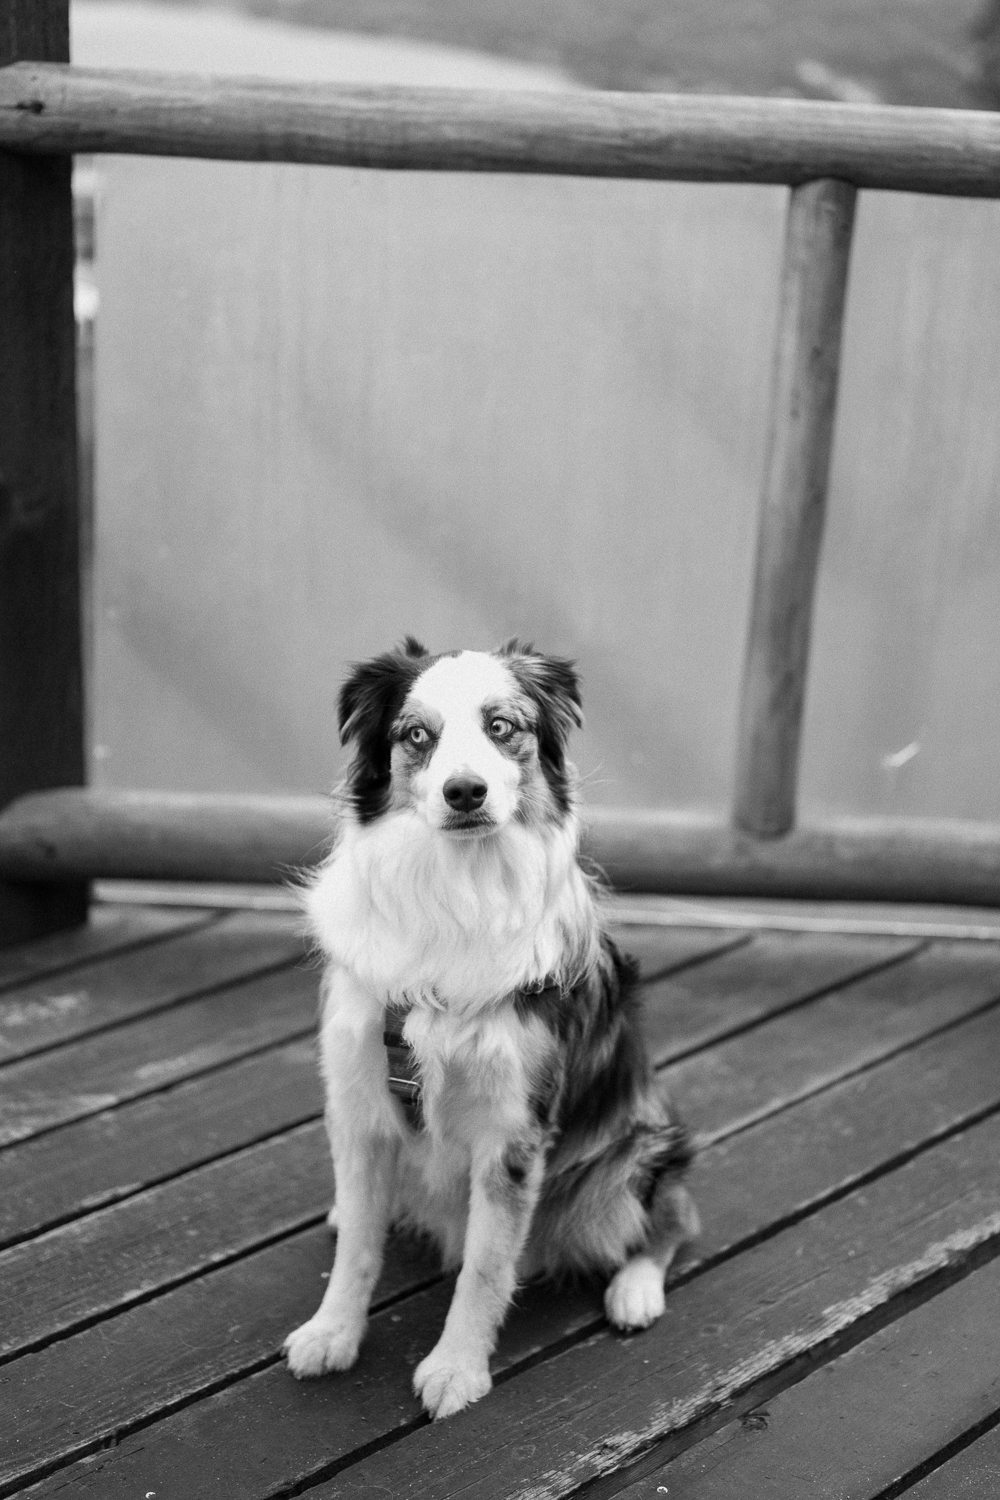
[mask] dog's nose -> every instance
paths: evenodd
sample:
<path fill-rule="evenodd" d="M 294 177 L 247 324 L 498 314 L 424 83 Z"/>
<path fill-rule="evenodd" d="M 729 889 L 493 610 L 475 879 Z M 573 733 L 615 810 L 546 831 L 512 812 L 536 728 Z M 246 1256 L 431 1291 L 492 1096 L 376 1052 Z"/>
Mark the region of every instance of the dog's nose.
<path fill-rule="evenodd" d="M 487 784 L 479 778 L 471 775 L 457 775 L 449 778 L 444 784 L 442 790 L 444 799 L 453 810 L 465 813 L 474 811 L 481 807 L 486 798 L 488 790 Z"/>

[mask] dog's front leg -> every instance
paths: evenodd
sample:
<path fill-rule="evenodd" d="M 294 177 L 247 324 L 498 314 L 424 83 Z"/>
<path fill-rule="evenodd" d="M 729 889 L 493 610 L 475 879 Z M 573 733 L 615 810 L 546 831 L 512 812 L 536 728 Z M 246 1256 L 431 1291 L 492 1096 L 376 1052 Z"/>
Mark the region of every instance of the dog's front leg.
<path fill-rule="evenodd" d="M 320 1037 L 321 1066 L 326 1088 L 327 1121 L 334 1161 L 338 1231 L 333 1269 L 320 1307 L 312 1318 L 289 1335 L 284 1347 L 291 1373 L 301 1378 L 349 1368 L 355 1361 L 366 1327 L 371 1296 L 379 1276 L 394 1193 L 400 1134 L 387 1083 L 386 1056 L 383 1041 L 383 1008 L 345 971 L 337 968 L 327 974 Z"/>
<path fill-rule="evenodd" d="M 515 1289 L 518 1260 L 523 1249 L 540 1188 L 543 1169 L 543 1145 L 541 1140 L 526 1138 L 472 1154 L 469 1214 L 464 1246 L 463 1262 L 441 1338 L 414 1373 L 414 1388 L 432 1417 L 439 1418 L 454 1414 L 486 1394 L 491 1387 L 489 1357 Z"/>

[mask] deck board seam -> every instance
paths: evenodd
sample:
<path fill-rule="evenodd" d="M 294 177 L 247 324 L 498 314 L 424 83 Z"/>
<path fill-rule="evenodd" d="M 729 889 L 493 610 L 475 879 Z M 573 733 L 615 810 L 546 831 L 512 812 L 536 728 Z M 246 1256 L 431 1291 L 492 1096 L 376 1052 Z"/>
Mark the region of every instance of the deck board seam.
<path fill-rule="evenodd" d="M 752 944 L 757 936 L 753 931 L 736 935 L 729 942 L 702 953 L 698 953 L 662 968 L 640 976 L 639 988 L 676 976 L 693 968 L 703 966 Z M 626 956 L 630 954 L 627 941 L 619 942 L 615 937 L 616 944 Z"/>
<path fill-rule="evenodd" d="M 1000 1113 L 1000 1100 L 981 1106 L 853 1178 L 840 1183 L 745 1238 L 736 1241 L 672 1279 L 675 1285 L 693 1279 L 802 1221 L 868 1183 L 888 1175 L 935 1146 Z M 919 1291 L 912 1307 L 928 1300 L 1000 1254 L 1000 1229 L 969 1251 L 976 1263 L 954 1263 L 929 1271 L 923 1280 L 890 1295 L 880 1309 L 885 1315 L 880 1323 L 856 1334 L 858 1323 L 835 1335 L 828 1349 L 823 1343 L 761 1378 L 775 1383 L 769 1396 L 798 1382 L 790 1374 L 799 1360 L 805 1360 L 804 1374 L 844 1353 L 851 1346 L 912 1309 L 904 1301 Z M 22 1475 L 0 1487 L 0 1495 L 16 1494 L 27 1485 L 123 1439 L 254 1375 L 280 1361 L 279 1353 L 258 1356 L 238 1369 L 164 1404 L 154 1412 L 116 1427 L 111 1444 L 106 1435 L 49 1461 L 28 1476 Z M 968 1012 L 953 1017 L 859 1065 L 847 1067 L 844 1072 L 733 1127 L 704 1137 L 703 1144 L 718 1143 L 798 1106 L 966 1024 L 1000 1005 L 1000 993 Z M 313 1215 L 299 1223 L 268 1235 L 252 1245 L 191 1270 L 117 1306 L 84 1319 L 32 1345 L 23 1345 L 0 1363 L 16 1360 L 24 1353 L 35 1352 L 156 1299 L 179 1286 L 245 1259 L 322 1221 L 322 1215 Z M 708 1052 L 731 1037 L 744 1034 L 832 993 L 848 988 L 873 975 L 907 962 L 931 947 L 947 947 L 950 943 L 926 939 L 911 948 L 802 996 L 775 1010 L 671 1057 L 665 1066 L 698 1053 Z M 96 1208 L 72 1215 L 6 1243 L 23 1243 L 56 1226 L 114 1206 L 150 1188 L 182 1178 L 195 1171 L 292 1132 L 321 1117 L 317 1111 L 302 1120 L 284 1125 L 219 1152 L 216 1156 L 166 1174 Z M 343 1456 L 328 1469 L 271 1492 L 271 1500 L 307 1493 L 326 1479 L 363 1461 L 369 1454 L 402 1441 L 426 1421 L 420 1417 Z M 221 982 L 150 1011 L 39 1050 L 46 1052 L 71 1045 L 107 1030 L 113 1030 L 221 990 L 233 990 L 252 983 L 261 974 L 270 974 L 294 967 L 296 960 L 283 960 L 258 972 Z M 893 1500 L 1000 1421 L 998 1411 L 883 1491 L 875 1500 Z M 668 1433 L 614 1475 L 606 1474 L 565 1492 L 593 1497 L 615 1494 L 637 1478 L 637 1465 L 655 1451 L 657 1465 L 666 1461 L 662 1453 L 678 1434 Z M 570 1348 L 605 1328 L 604 1319 L 597 1319 L 587 1326 L 557 1340 L 496 1374 L 498 1384 L 555 1358 L 565 1348 Z M 314 1033 L 313 1025 L 287 1037 L 267 1043 L 237 1058 L 229 1058 L 148 1091 L 150 1095 L 169 1093 L 200 1076 L 223 1072 L 249 1057 L 266 1054 Z M 639 982 L 641 989 L 689 968 L 713 962 L 754 942 L 754 934 L 749 933 L 722 947 L 650 974 Z M 406 1301 L 441 1280 L 439 1275 L 408 1287 L 377 1305 L 378 1310 Z M 691 1428 L 678 1428 L 679 1435 L 698 1432 L 676 1449 L 679 1453 L 706 1434 L 705 1415 L 696 1418 Z M 751 1386 L 736 1399 L 748 1409 L 763 1399 L 757 1386 Z M 62 1121 L 37 1133 L 44 1135 L 81 1121 Z M 734 1414 L 734 1403 L 728 1402 L 719 1420 L 731 1421 Z M 133 1101 L 131 1097 L 96 1113 L 112 1112 Z M 184 936 L 167 932 L 148 941 L 156 942 Z M 8 1150 L 28 1142 L 9 1142 Z M 133 946 L 149 946 L 146 940 Z M 870 1315 L 863 1312 L 859 1323 Z M 97 955 L 96 962 L 109 955 Z"/>
<path fill-rule="evenodd" d="M 0 1252 L 31 1242 L 56 1229 L 80 1222 L 95 1214 L 104 1212 L 140 1196 L 144 1192 L 160 1188 L 194 1173 L 223 1162 L 243 1152 L 276 1140 L 285 1135 L 322 1120 L 322 1109 L 316 1110 L 222 1150 L 216 1154 L 186 1165 L 163 1175 L 145 1180 L 139 1185 L 109 1197 L 103 1202 L 91 1204 L 34 1226 L 31 1230 L 8 1238 L 0 1238 Z M 13 1150 L 38 1138 L 33 1136 L 24 1141 L 13 1143 L 2 1149 Z M 74 1120 L 55 1126 L 52 1130 L 69 1128 L 81 1122 Z M 246 1060 L 241 1057 L 232 1065 Z M 132 1101 L 122 1101 L 121 1107 Z M 180 1086 L 176 1083 L 168 1087 Z"/>
<path fill-rule="evenodd" d="M 151 1018 L 163 1015 L 192 1002 L 209 998 L 218 993 L 237 988 L 297 967 L 303 962 L 299 956 L 276 961 L 238 976 L 218 981 L 202 988 L 192 990 L 170 1000 L 143 1010 L 139 1014 L 125 1016 L 102 1023 L 70 1037 L 65 1037 L 20 1053 L 15 1057 L 0 1059 L 0 1077 L 3 1070 L 21 1063 L 68 1049 L 80 1043 L 139 1024 Z"/>
<path fill-rule="evenodd" d="M 702 1260 L 695 1260 L 689 1267 L 682 1264 L 667 1285 L 678 1285 L 755 1248 L 853 1193 L 904 1167 L 930 1150 L 1000 1114 L 1000 1098 L 992 1104 L 968 1113 L 912 1146 L 898 1152 L 865 1171 L 846 1179 L 785 1213 L 768 1224 L 714 1251 Z"/>
<path fill-rule="evenodd" d="M 671 1281 L 678 1285 L 769 1239 L 867 1183 L 878 1180 L 946 1140 L 1000 1112 L 1000 1101 L 962 1117 L 857 1177 L 845 1181 L 764 1227 L 680 1271 Z M 65 1338 L 96 1322 L 104 1321 L 140 1303 L 149 1301 L 202 1274 L 210 1274 L 214 1269 L 241 1260 L 321 1220 L 322 1215 L 311 1214 L 291 1227 L 268 1235 L 207 1265 L 163 1282 L 147 1292 L 70 1325 L 37 1342 L 23 1345 L 0 1358 L 0 1365 Z M 319 1113 L 267 1133 L 258 1140 L 247 1141 L 212 1158 L 187 1167 L 100 1206 L 68 1217 L 57 1224 L 41 1228 L 4 1245 L 3 1249 L 33 1241 L 51 1229 L 83 1220 L 173 1181 L 178 1181 L 259 1145 L 290 1135 L 321 1118 Z M 773 1118 L 818 1095 L 891 1059 L 1000 1005 L 997 998 L 965 1016 L 953 1020 L 922 1037 L 793 1100 L 788 1101 L 750 1122 L 754 1125 Z M 698 1141 L 699 1147 L 714 1145 L 751 1127 L 743 1126 Z"/>
<path fill-rule="evenodd" d="M 59 1131 L 71 1128 L 100 1115 L 109 1114 L 142 1100 L 150 1099 L 254 1058 L 297 1042 L 313 1038 L 316 1033 L 316 1025 L 312 1025 L 290 1032 L 276 1041 L 272 1040 L 231 1057 L 208 1064 L 182 1076 L 119 1098 L 115 1102 L 33 1130 L 28 1134 L 9 1141 L 0 1141 L 0 1153 L 12 1152 Z M 306 1118 L 315 1119 L 320 1117 L 320 1112 Z"/>
<path fill-rule="evenodd" d="M 756 1232 L 699 1261 L 695 1261 L 670 1278 L 669 1287 L 677 1287 L 698 1278 L 813 1215 L 853 1191 L 901 1167 L 934 1146 L 1000 1112 L 999 1103 L 957 1123 L 905 1153 L 901 1153 L 886 1162 L 774 1222 L 763 1231 Z M 826 1354 L 824 1344 L 800 1357 L 807 1361 L 803 1374 L 836 1357 L 883 1326 L 1000 1255 L 1000 1231 L 972 1247 L 967 1256 L 930 1273 L 924 1280 L 905 1288 L 876 1310 L 887 1315 L 854 1337 L 855 1324 L 833 1339 Z M 126 1436 L 154 1425 L 177 1412 L 234 1385 L 280 1362 L 279 1351 L 257 1358 L 137 1419 L 116 1426 L 111 1445 L 108 1434 L 46 1463 L 35 1472 L 18 1476 L 14 1489 L 0 1485 L 0 1499 L 104 1447 L 116 1444 Z M 311 1226 L 307 1221 L 233 1255 L 175 1279 L 143 1295 L 76 1324 L 36 1344 L 23 1346 L 0 1362 L 2 1366 L 117 1316 L 191 1281 L 246 1258 Z M 267 1500 L 279 1500 L 302 1493 L 396 1441 L 400 1441 L 430 1419 L 422 1417 L 389 1432 L 336 1461 L 336 1466 L 303 1482 L 274 1492 Z M 494 1384 L 499 1385 L 527 1370 L 543 1364 L 599 1333 L 610 1336 L 605 1318 L 599 1317 L 497 1373 Z M 373 1315 L 410 1300 L 446 1278 L 443 1272 L 426 1278 L 372 1304 Z M 784 1365 L 764 1377 L 773 1385 L 768 1391 L 769 1398 L 798 1381 L 780 1381 Z M 707 1435 L 702 1416 L 692 1427 L 691 1443 Z M 571 1493 L 589 1494 L 594 1484 L 603 1485 L 607 1475 Z M 629 1469 L 621 1487 L 635 1480 L 636 1474 Z M 725 1405 L 724 1420 L 732 1420 L 732 1404 Z M 685 1428 L 663 1440 L 668 1443 L 689 1430 Z M 311 1224 L 321 1223 L 323 1216 L 312 1215 Z M 926 1295 L 912 1297 L 927 1283 Z M 748 1404 L 753 1406 L 762 1398 L 758 1392 Z M 676 1452 L 682 1452 L 690 1444 L 685 1442 Z M 887 1312 L 900 1304 L 893 1317 Z M 617 1492 L 601 1488 L 600 1494 Z"/>
<path fill-rule="evenodd" d="M 694 1137 L 694 1150 L 699 1151 L 726 1141 L 809 1100 L 816 1098 L 847 1081 L 860 1076 L 895 1058 L 902 1056 L 926 1042 L 941 1036 L 970 1021 L 1000 1006 L 1000 993 L 958 1016 L 954 1016 L 925 1032 L 854 1066 L 849 1066 L 835 1077 L 817 1084 L 719 1130 L 700 1133 Z"/>
<path fill-rule="evenodd" d="M 1000 1425 L 1000 1407 L 964 1431 L 934 1454 L 914 1467 L 872 1496 L 870 1500 L 896 1500 L 931 1474 L 941 1469 L 950 1461 Z"/>
<path fill-rule="evenodd" d="M 860 1315 L 848 1325 L 802 1349 L 730 1396 L 724 1394 L 705 1412 L 651 1442 L 612 1476 L 599 1476 L 561 1492 L 561 1500 L 595 1497 L 601 1482 L 613 1478 L 615 1487 L 600 1490 L 601 1495 L 613 1496 L 636 1478 L 633 1465 L 656 1454 L 655 1469 L 668 1460 L 659 1454 L 665 1446 L 677 1443 L 676 1453 L 680 1453 L 714 1429 L 704 1424 L 716 1417 L 716 1427 L 733 1420 L 735 1400 L 751 1409 L 765 1399 L 760 1388 L 767 1385 L 767 1400 L 798 1383 L 808 1375 L 986 1265 L 1000 1256 L 1000 1227 L 994 1233 Z M 430 1423 L 426 1417 L 382 1434 L 380 1439 L 346 1454 L 292 1484 L 270 1490 L 261 1500 L 285 1500 L 304 1494 L 369 1457 L 404 1440 L 411 1432 Z M 493 1378 L 497 1387 L 603 1331 L 611 1338 L 606 1322 L 600 1318 L 573 1335 L 506 1367 Z"/>
<path fill-rule="evenodd" d="M 156 1411 L 137 1418 L 133 1421 L 120 1423 L 111 1431 L 94 1438 L 15 1476 L 10 1481 L 0 1481 L 0 1500 L 3 1500 L 91 1455 L 117 1446 L 121 1441 L 233 1386 L 281 1362 L 284 1352 L 280 1349 L 271 1353 L 259 1356 L 236 1371 L 232 1371 L 163 1404 Z M 386 1311 L 409 1297 L 428 1290 L 443 1280 L 446 1273 L 442 1272 L 373 1303 L 370 1310 L 372 1315 Z M 422 1416 L 409 1425 L 408 1431 L 425 1424 L 429 1419 Z M 358 1454 L 358 1461 L 368 1456 L 367 1450 Z M 198 1274 L 208 1274 L 214 1266 Z"/>
<path fill-rule="evenodd" d="M 172 930 L 154 933 L 111 944 L 107 947 L 62 963 L 16 978 L 0 982 L 0 997 L 8 996 L 12 992 L 80 970 L 165 942 L 178 941 L 195 933 L 201 933 L 210 929 L 230 913 L 225 910 L 207 909 L 196 917 Z"/>
<path fill-rule="evenodd" d="M 608 1500 L 642 1477 L 643 1466 L 652 1473 L 740 1414 L 770 1400 L 879 1332 L 1000 1257 L 1000 1228 L 955 1257 L 902 1288 L 843 1327 L 799 1351 L 729 1395 L 722 1393 L 719 1400 L 692 1420 L 656 1438 L 614 1472 L 596 1476 L 560 1492 L 560 1500 Z M 265 1500 L 279 1500 L 276 1491 Z M 513 1372 L 504 1371 L 496 1384 Z M 527 1368 L 530 1361 L 525 1361 L 517 1371 Z M 883 1496 L 873 1496 L 870 1500 L 883 1500 Z"/>
<path fill-rule="evenodd" d="M 155 1300 L 160 1296 L 197 1279 L 243 1260 L 267 1248 L 324 1222 L 327 1213 L 313 1211 L 288 1224 L 248 1246 L 244 1246 L 161 1282 L 155 1287 L 131 1295 L 114 1306 L 84 1316 L 34 1341 L 28 1341 L 6 1352 L 0 1352 L 0 1369 L 26 1356 L 36 1354 L 90 1328 L 109 1321 L 123 1313 Z"/>
<path fill-rule="evenodd" d="M 670 1280 L 678 1285 L 762 1243 L 864 1185 L 876 1181 L 947 1140 L 1000 1112 L 1000 1100 L 967 1114 L 927 1136 L 913 1146 L 886 1159 L 864 1173 L 837 1184 L 765 1226 L 685 1268 Z M 228 1149 L 212 1157 L 150 1181 L 99 1206 L 68 1215 L 3 1243 L 2 1250 L 29 1243 L 55 1228 L 82 1221 L 172 1182 L 177 1182 L 253 1148 L 290 1135 L 322 1118 L 321 1110 Z M 696 1140 L 697 1149 L 713 1146 L 773 1118 L 940 1035 L 951 1030 L 1000 1005 L 1000 997 L 871 1062 L 761 1114 L 751 1122 Z M 164 1282 L 137 1299 L 145 1303 L 189 1280 L 257 1252 L 318 1220 L 314 1214 L 292 1228 L 264 1238 L 201 1269 Z M 93 1321 L 103 1321 L 138 1304 L 134 1298 L 60 1331 L 29 1349 L 34 1350 L 71 1335 Z M 0 1356 L 0 1365 L 28 1351 L 30 1346 L 24 1345 L 7 1356 Z M 280 1042 L 259 1050 L 262 1054 L 286 1044 Z M 167 1085 L 160 1093 L 178 1087 L 183 1080 Z M 220 1071 L 233 1063 L 227 1063 L 210 1071 Z M 61 1130 L 76 1121 L 53 1127 Z M 18 1142 L 5 1149 L 17 1149 Z"/>
<path fill-rule="evenodd" d="M 316 1109 L 292 1122 L 258 1136 L 252 1136 L 240 1144 L 199 1162 L 144 1182 L 133 1190 L 111 1198 L 96 1207 L 70 1213 L 36 1226 L 29 1232 L 0 1241 L 0 1251 L 28 1241 L 49 1230 L 86 1217 L 88 1213 L 99 1211 L 129 1199 L 152 1187 L 182 1178 L 190 1172 L 225 1158 L 239 1151 L 275 1138 L 294 1128 L 322 1117 L 322 1109 Z M 817 989 L 785 1006 L 671 1056 L 663 1063 L 657 1065 L 658 1072 L 674 1063 L 708 1050 L 721 1042 L 754 1029 L 770 1020 L 855 982 L 869 977 L 897 963 L 906 961 L 929 945 L 923 944 L 853 975 Z M 310 1025 L 276 1042 L 269 1042 L 258 1049 L 212 1065 L 144 1092 L 138 1096 L 129 1096 L 99 1110 L 94 1114 L 111 1114 L 136 1102 L 137 1098 L 152 1098 L 159 1094 L 167 1094 L 196 1080 L 238 1066 L 253 1057 L 264 1055 L 313 1036 L 315 1028 Z M 0 1152 L 15 1152 L 31 1143 L 62 1130 L 72 1128 L 95 1115 L 82 1115 L 44 1127 L 25 1137 L 0 1144 Z M 725 1134 L 700 1138 L 695 1144 L 700 1147 L 716 1144 L 720 1140 L 728 1138 Z M 755 1120 L 748 1123 L 741 1122 L 731 1133 L 735 1135 L 761 1121 Z M 775 1114 L 800 1103 L 803 1099 L 794 1099 L 776 1109 Z M 661 975 L 641 982 L 640 989 L 666 976 Z M 839 1078 L 815 1092 L 820 1093 L 840 1082 Z M 722 957 L 719 952 L 694 962 L 711 961 L 711 957 Z M 736 946 L 742 946 L 751 939 L 743 939 Z M 877 1066 L 882 1059 L 878 1059 L 870 1066 Z M 72 1039 L 61 1045 L 72 1045 Z M 918 1046 L 923 1037 L 912 1044 Z"/>
<path fill-rule="evenodd" d="M 930 940 L 915 943 L 912 947 L 833 980 L 794 998 L 775 1008 L 735 1024 L 729 1029 L 720 1031 L 709 1038 L 674 1051 L 664 1052 L 654 1065 L 654 1071 L 659 1074 L 666 1069 L 726 1042 L 759 1029 L 772 1021 L 786 1016 L 806 1006 L 910 961 L 933 946 Z"/>

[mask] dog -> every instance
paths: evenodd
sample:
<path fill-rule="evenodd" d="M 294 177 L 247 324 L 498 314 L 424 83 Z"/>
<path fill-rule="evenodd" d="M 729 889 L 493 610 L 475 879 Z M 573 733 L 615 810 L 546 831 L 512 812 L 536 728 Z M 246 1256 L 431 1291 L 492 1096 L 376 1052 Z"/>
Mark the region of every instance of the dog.
<path fill-rule="evenodd" d="M 309 928 L 325 959 L 319 1049 L 335 1178 L 335 1259 L 321 1307 L 283 1345 L 289 1367 L 299 1379 L 351 1367 L 357 1358 L 390 1224 L 409 1227 L 436 1239 L 446 1268 L 461 1267 L 440 1340 L 414 1371 L 414 1389 L 433 1418 L 447 1418 L 483 1396 L 492 1387 L 488 1361 L 519 1279 L 573 1272 L 611 1276 L 604 1298 L 608 1321 L 623 1331 L 647 1327 L 664 1311 L 664 1274 L 680 1247 L 698 1233 L 697 1212 L 683 1180 L 691 1153 L 684 1127 L 654 1086 L 641 1032 L 635 967 L 621 955 L 598 918 L 596 882 L 579 864 L 575 771 L 566 758 L 568 736 L 582 722 L 579 683 L 573 663 L 512 640 L 494 652 L 462 651 L 434 656 L 410 636 L 402 646 L 356 666 L 339 694 L 339 733 L 355 752 L 341 794 L 341 825 L 335 846 L 304 890 Z M 408 1054 L 416 1083 L 390 1079 L 389 1057 Z M 405 1105 L 406 1088 L 419 1093 L 419 1115 Z"/>

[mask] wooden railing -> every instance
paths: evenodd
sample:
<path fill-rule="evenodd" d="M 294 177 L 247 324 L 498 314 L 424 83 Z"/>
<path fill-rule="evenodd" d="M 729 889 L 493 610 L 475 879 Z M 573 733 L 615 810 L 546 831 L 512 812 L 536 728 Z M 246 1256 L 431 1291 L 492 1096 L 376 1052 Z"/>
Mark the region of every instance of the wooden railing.
<path fill-rule="evenodd" d="M 796 781 L 814 589 L 823 525 L 855 200 L 859 188 L 1000 198 L 1000 117 L 980 112 L 866 107 L 797 101 L 587 93 L 547 94 L 339 87 L 82 70 L 68 66 L 67 0 L 0 0 L 0 193 L 0 809 L 0 924 L 7 942 L 75 920 L 83 913 L 90 876 L 268 881 L 318 857 L 330 833 L 324 798 L 254 798 L 85 791 L 73 382 L 71 152 L 116 152 L 441 171 L 517 172 L 789 185 L 790 197 L 753 595 L 740 703 L 734 805 L 729 822 L 667 813 L 594 810 L 587 817 L 588 848 L 618 886 L 649 890 L 1000 903 L 1000 828 L 972 823 L 877 819 L 795 827 Z"/>

